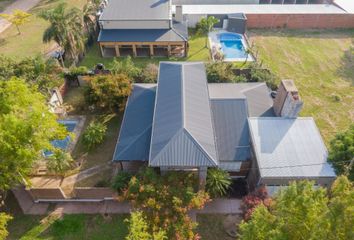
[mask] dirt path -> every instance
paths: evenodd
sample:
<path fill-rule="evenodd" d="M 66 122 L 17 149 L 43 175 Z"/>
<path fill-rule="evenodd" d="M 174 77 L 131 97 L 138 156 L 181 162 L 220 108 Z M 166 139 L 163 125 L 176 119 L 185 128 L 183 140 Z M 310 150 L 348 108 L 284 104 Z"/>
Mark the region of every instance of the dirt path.
<path fill-rule="evenodd" d="M 38 4 L 41 0 L 16 0 L 16 1 L 5 8 L 1 13 L 9 14 L 13 12 L 14 10 L 18 9 L 24 11 L 28 11 Z M 0 18 L 0 33 L 1 33 L 7 29 L 12 24 L 7 21 L 7 20 Z"/>

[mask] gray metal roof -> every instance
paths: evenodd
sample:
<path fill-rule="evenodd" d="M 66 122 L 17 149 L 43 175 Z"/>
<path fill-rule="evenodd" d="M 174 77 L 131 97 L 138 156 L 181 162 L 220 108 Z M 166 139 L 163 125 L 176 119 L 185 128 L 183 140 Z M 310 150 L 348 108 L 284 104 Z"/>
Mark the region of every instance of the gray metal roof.
<path fill-rule="evenodd" d="M 134 84 L 132 94 L 129 96 L 121 126 L 120 132 L 113 159 L 113 161 L 145 160 L 148 160 L 151 135 L 151 130 L 155 98 L 156 84 Z"/>
<path fill-rule="evenodd" d="M 270 92 L 268 88 L 265 83 L 213 83 L 209 85 L 209 93 L 211 100 L 218 99 L 218 100 L 227 99 L 247 99 L 248 113 L 250 117 L 270 117 L 275 116 L 273 108 L 273 101 L 270 95 Z"/>
<path fill-rule="evenodd" d="M 186 39 L 183 32 L 181 33 L 174 29 L 101 29 L 99 35 L 98 42 L 173 42 L 186 41 Z"/>
<path fill-rule="evenodd" d="M 303 118 L 289 119 L 277 117 L 271 118 L 248 118 L 252 140 L 261 176 L 262 178 L 297 177 L 335 177 L 334 169 L 327 163 L 328 153 L 319 131 L 313 119 L 314 118 Z"/>
<path fill-rule="evenodd" d="M 181 63 L 177 63 L 161 62 L 160 67 L 152 131 L 149 164 L 151 166 L 181 166 L 185 167 L 212 166 L 217 166 L 217 157 L 210 104 L 208 92 L 208 88 L 204 64 L 187 62 Z"/>
<path fill-rule="evenodd" d="M 213 115 L 213 120 L 216 138 L 219 161 L 228 161 L 232 160 L 243 161 L 250 159 L 250 141 L 248 125 L 247 121 L 248 113 L 246 99 L 212 99 L 211 103 Z"/>
<path fill-rule="evenodd" d="M 113 20 L 149 20 L 170 19 L 170 9 L 169 0 L 110 0 L 107 6 L 100 17 L 100 20 L 106 21 Z"/>

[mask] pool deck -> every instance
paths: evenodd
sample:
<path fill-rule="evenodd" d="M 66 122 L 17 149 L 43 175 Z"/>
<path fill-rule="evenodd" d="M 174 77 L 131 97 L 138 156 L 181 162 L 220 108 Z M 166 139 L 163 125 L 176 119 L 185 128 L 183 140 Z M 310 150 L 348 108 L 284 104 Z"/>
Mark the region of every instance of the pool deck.
<path fill-rule="evenodd" d="M 214 48 L 219 49 L 222 53 L 222 47 L 219 40 L 218 39 L 217 35 L 221 33 L 231 33 L 236 34 L 238 33 L 229 32 L 223 29 L 215 29 L 215 31 L 209 33 L 209 38 L 208 36 L 209 42 L 210 50 L 213 61 L 217 61 L 214 58 L 214 56 L 212 50 Z M 242 62 L 246 60 L 246 58 L 224 58 L 223 61 L 226 62 Z M 253 62 L 254 60 L 254 58 L 250 53 L 247 59 L 247 62 Z M 247 47 L 248 49 L 248 44 L 245 40 L 244 36 L 242 36 L 242 42 L 246 49 Z"/>

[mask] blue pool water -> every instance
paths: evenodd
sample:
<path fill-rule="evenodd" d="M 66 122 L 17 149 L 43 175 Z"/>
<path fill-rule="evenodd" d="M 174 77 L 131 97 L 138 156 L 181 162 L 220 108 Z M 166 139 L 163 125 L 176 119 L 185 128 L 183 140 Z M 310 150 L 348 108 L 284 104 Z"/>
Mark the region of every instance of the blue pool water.
<path fill-rule="evenodd" d="M 222 49 L 225 59 L 246 58 L 247 56 L 247 52 L 246 54 L 245 48 L 242 41 L 242 36 L 238 34 L 230 33 L 222 33 L 218 35 L 219 39 Z"/>
<path fill-rule="evenodd" d="M 54 140 L 50 143 L 56 148 L 58 148 L 63 150 L 67 150 L 68 146 L 71 140 L 69 135 L 65 139 L 61 140 Z M 71 120 L 62 120 L 57 122 L 64 125 L 66 128 L 68 132 L 73 132 L 78 122 L 79 121 Z M 45 157 L 48 157 L 52 155 L 53 153 L 50 151 L 44 151 L 43 153 Z"/>

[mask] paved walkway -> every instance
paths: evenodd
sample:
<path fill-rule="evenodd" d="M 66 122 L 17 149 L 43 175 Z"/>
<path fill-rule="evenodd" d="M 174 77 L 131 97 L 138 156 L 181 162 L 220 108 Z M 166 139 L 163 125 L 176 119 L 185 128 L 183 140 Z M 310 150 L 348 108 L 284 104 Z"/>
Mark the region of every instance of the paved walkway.
<path fill-rule="evenodd" d="M 5 10 L 0 13 L 11 14 L 14 10 L 18 9 L 24 11 L 28 11 L 38 4 L 41 0 L 18 0 L 13 3 L 5 8 Z M 12 24 L 7 21 L 7 20 L 0 18 L 0 33 L 1 33 L 7 29 Z"/>
<path fill-rule="evenodd" d="M 126 214 L 131 212 L 131 208 L 128 202 L 118 202 L 114 200 L 105 200 L 107 201 L 95 202 L 67 202 L 57 203 L 55 207 L 54 206 L 54 211 L 64 214 L 77 214 L 81 213 L 88 214 L 102 214 L 106 213 L 113 214 Z M 215 199 L 206 205 L 204 209 L 200 210 L 193 210 L 188 214 L 195 220 L 197 214 L 241 214 L 240 208 L 241 200 L 239 199 Z M 29 193 L 22 188 L 12 190 L 15 195 L 22 210 L 24 214 L 35 215 L 43 215 L 47 213 L 49 205 L 48 203 L 34 203 L 32 198 Z"/>

